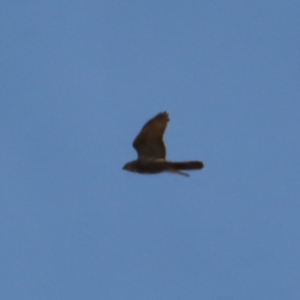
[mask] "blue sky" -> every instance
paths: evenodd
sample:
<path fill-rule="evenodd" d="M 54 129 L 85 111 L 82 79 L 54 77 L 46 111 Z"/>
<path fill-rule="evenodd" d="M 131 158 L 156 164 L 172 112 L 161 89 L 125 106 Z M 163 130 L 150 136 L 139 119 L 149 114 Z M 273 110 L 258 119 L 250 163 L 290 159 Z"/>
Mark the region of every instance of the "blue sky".
<path fill-rule="evenodd" d="M 1 246 L 0 287 L 1 299 L 123 299 L 250 299 L 300 299 L 300 159 L 300 107 L 299 60 L 300 38 L 299 1 L 19 1 L 2 0 L 0 12 L 1 39 L 0 144 L 0 196 Z M 131 144 L 143 124 L 157 113 L 167 110 L 171 118 L 165 137 L 170 160 L 200 159 L 206 164 L 202 172 L 193 172 L 190 178 L 168 174 L 145 176 L 122 171 L 123 164 L 137 156 Z"/>

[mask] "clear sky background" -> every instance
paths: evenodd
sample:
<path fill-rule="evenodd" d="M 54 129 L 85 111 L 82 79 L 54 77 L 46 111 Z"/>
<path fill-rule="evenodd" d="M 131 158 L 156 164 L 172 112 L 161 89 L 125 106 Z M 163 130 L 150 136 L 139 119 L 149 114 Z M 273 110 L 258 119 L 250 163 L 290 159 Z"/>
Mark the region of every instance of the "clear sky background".
<path fill-rule="evenodd" d="M 4 300 L 101 299 L 123 300 L 148 299 L 293 300 L 300 300 L 300 4 L 299 0 L 237 1 L 117 1 L 111 0 L 61 1 L 14 1 L 2 0 L 0 6 L 1 57 L 0 122 L 0 217 L 1 223 L 0 270 L 0 298 Z M 165 136 L 170 160 L 198 159 L 204 161 L 206 169 L 192 173 L 190 178 L 169 174 L 146 176 L 123 171 L 121 166 L 137 157 L 131 143 L 144 123 L 159 112 L 167 110 L 172 118 Z"/>

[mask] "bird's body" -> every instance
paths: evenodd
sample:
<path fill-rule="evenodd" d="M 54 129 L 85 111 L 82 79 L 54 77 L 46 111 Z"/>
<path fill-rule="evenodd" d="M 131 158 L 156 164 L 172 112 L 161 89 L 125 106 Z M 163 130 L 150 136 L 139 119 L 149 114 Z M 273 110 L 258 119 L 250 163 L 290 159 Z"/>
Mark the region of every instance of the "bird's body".
<path fill-rule="evenodd" d="M 203 167 L 203 163 L 198 161 L 180 162 L 163 161 L 157 160 L 138 160 L 140 159 L 129 162 L 123 168 L 126 170 L 143 174 L 156 174 L 164 172 L 167 172 L 178 173 L 182 175 L 189 176 L 188 174 L 181 171 L 182 170 L 193 170 L 202 169 Z"/>
<path fill-rule="evenodd" d="M 138 159 L 125 164 L 123 168 L 128 171 L 144 174 L 155 174 L 165 172 L 170 172 L 180 174 L 185 176 L 189 176 L 189 174 L 181 171 L 184 170 L 201 170 L 205 165 L 200 161 L 194 161 L 174 162 L 166 160 L 166 148 L 163 139 L 163 135 L 170 117 L 164 112 L 157 115 L 146 123 L 134 141 L 133 146 L 136 150 L 138 154 Z"/>

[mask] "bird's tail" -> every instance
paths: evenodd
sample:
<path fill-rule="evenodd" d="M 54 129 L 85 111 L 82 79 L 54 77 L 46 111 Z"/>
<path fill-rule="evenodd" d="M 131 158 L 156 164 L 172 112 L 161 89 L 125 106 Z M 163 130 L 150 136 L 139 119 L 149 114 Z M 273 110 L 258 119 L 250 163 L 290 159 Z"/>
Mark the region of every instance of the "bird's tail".
<path fill-rule="evenodd" d="M 174 173 L 186 176 L 187 177 L 191 176 L 187 173 L 182 171 L 183 170 L 199 170 L 203 168 L 204 166 L 203 162 L 199 161 L 187 161 L 185 162 L 167 162 L 168 166 L 168 171 Z"/>
<path fill-rule="evenodd" d="M 178 170 L 199 170 L 203 168 L 204 166 L 203 162 L 199 161 L 186 161 L 184 162 L 169 162 L 171 167 Z"/>

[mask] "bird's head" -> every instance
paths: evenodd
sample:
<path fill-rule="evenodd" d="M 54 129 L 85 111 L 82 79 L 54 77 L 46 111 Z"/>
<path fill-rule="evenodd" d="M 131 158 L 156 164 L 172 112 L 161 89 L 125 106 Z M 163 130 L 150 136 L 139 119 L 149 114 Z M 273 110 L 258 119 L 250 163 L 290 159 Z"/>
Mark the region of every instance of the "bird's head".
<path fill-rule="evenodd" d="M 132 171 L 130 172 L 134 172 L 138 171 L 136 169 L 136 161 L 131 161 L 127 163 L 123 166 L 123 170 Z"/>

